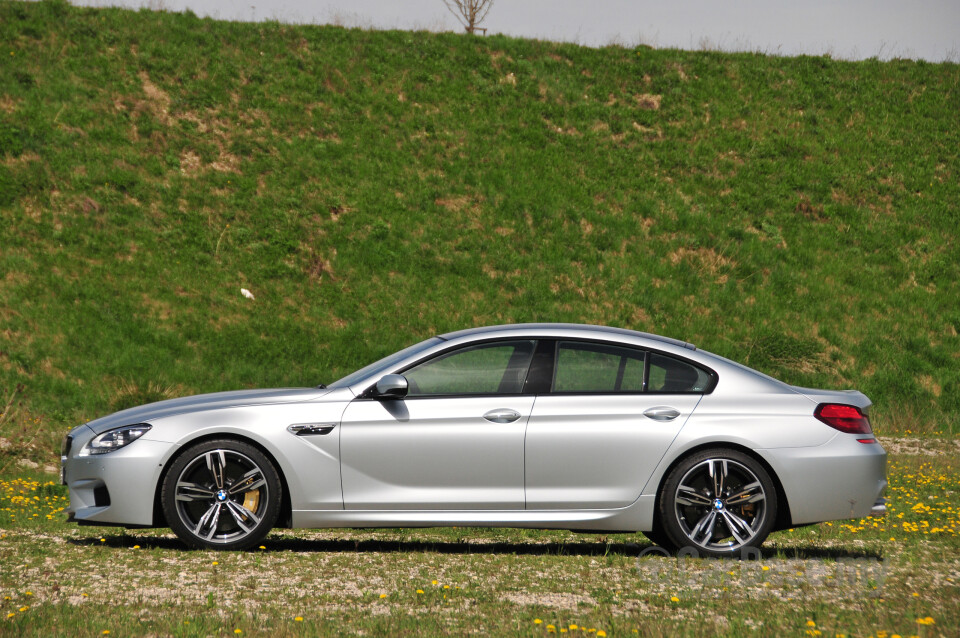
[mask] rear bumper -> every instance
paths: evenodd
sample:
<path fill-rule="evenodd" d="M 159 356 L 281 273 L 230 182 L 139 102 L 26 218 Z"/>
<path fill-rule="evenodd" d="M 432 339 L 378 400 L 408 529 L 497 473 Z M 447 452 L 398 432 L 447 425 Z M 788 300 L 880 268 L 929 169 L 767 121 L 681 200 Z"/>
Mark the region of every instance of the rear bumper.
<path fill-rule="evenodd" d="M 886 510 L 886 502 L 881 496 L 886 486 L 886 453 L 879 443 L 866 444 L 858 442 L 854 434 L 839 434 L 825 444 L 813 447 L 780 448 L 761 451 L 771 464 L 781 481 L 788 503 L 793 525 L 882 515 Z"/>

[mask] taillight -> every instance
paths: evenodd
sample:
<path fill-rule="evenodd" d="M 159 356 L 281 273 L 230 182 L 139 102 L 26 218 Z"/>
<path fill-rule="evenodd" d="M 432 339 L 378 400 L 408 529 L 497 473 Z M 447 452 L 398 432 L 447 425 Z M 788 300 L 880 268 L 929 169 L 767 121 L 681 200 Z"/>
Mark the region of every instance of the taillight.
<path fill-rule="evenodd" d="M 817 419 L 842 432 L 856 434 L 872 434 L 872 429 L 868 417 L 858 408 L 854 406 L 839 404 L 824 403 L 817 406 L 814 415 Z"/>

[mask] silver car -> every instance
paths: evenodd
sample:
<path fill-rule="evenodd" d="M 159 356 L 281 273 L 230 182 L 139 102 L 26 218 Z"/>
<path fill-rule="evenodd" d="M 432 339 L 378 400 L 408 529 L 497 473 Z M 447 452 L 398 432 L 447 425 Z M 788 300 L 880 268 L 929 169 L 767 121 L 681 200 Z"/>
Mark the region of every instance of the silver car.
<path fill-rule="evenodd" d="M 234 550 L 258 544 L 272 527 L 389 527 L 482 526 L 642 532 L 665 548 L 691 547 L 702 556 L 729 556 L 760 545 L 774 529 L 884 513 L 886 453 L 874 437 L 867 415 L 870 402 L 862 393 L 793 387 L 685 342 L 623 329 L 568 324 L 524 324 L 471 329 L 437 336 L 397 352 L 327 386 L 218 393 L 175 399 L 125 410 L 76 427 L 65 439 L 62 454 L 63 479 L 70 491 L 69 520 L 84 525 L 169 526 L 188 546 Z"/>

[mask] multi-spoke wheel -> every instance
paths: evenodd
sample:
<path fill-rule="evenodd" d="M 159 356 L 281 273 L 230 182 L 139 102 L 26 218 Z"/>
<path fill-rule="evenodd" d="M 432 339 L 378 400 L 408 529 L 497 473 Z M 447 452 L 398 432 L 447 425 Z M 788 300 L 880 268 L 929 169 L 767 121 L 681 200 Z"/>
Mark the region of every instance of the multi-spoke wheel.
<path fill-rule="evenodd" d="M 281 499 L 281 484 L 277 471 L 267 457 L 256 448 L 240 441 L 225 439 L 204 442 L 190 448 L 178 457 L 170 468 L 163 483 L 162 504 L 167 522 L 180 539 L 194 547 L 214 549 L 241 549 L 259 542 L 272 528 L 278 516 Z"/>
<path fill-rule="evenodd" d="M 752 458 L 735 450 L 718 449 L 704 451 L 690 456 L 675 467 L 664 483 L 660 495 L 660 519 L 663 523 L 664 532 L 677 547 L 691 546 L 702 555 L 720 557 L 737 555 L 743 547 L 759 547 L 773 528 L 776 519 L 777 497 L 773 482 L 762 466 Z"/>

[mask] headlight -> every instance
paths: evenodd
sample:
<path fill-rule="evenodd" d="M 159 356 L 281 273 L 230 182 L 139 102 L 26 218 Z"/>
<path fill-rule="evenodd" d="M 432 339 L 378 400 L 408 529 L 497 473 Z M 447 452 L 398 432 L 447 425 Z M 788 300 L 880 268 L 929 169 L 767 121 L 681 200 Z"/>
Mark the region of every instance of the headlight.
<path fill-rule="evenodd" d="M 148 424 L 136 424 L 111 430 L 97 436 L 87 443 L 81 451 L 79 456 L 105 454 L 126 446 L 134 441 L 150 430 L 152 426 Z"/>

